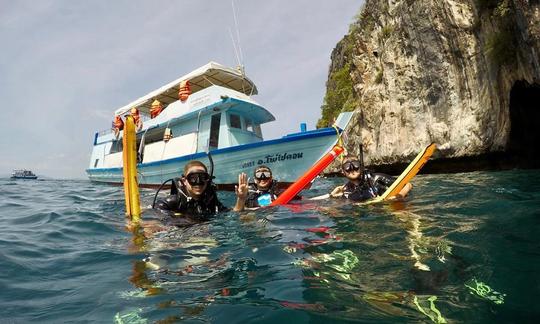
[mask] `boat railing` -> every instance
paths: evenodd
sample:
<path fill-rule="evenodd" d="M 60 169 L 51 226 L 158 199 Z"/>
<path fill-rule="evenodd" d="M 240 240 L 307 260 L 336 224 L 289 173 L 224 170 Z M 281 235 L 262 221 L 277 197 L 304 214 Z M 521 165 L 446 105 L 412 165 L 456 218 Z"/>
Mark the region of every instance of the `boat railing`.
<path fill-rule="evenodd" d="M 98 137 L 101 137 L 110 134 L 114 132 L 114 129 L 111 124 L 111 128 L 102 130 L 97 132 L 98 133 Z M 140 117 L 143 123 L 143 124 L 151 119 L 150 116 L 144 114 L 140 114 Z"/>

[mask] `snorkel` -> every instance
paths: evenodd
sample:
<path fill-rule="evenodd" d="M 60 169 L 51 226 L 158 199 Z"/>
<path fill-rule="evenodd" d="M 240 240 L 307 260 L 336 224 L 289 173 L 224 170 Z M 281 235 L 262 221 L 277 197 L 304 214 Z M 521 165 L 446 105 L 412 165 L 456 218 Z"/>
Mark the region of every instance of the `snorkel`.
<path fill-rule="evenodd" d="M 363 146 L 361 143 L 359 146 L 359 156 L 361 165 L 361 169 L 364 170 L 365 168 L 363 152 Z"/>
<path fill-rule="evenodd" d="M 214 162 L 212 157 L 209 151 L 207 153 L 206 151 L 210 164 L 210 171 L 209 173 L 210 177 L 210 181 L 211 183 L 213 178 L 214 179 L 213 173 L 214 171 Z"/>
<path fill-rule="evenodd" d="M 362 180 L 366 182 L 369 186 L 371 188 L 375 188 L 375 187 L 371 178 L 372 177 L 369 177 L 365 167 L 364 160 L 363 149 L 363 145 L 364 144 L 360 143 L 359 148 L 359 156 L 361 165 L 362 175 Z"/>

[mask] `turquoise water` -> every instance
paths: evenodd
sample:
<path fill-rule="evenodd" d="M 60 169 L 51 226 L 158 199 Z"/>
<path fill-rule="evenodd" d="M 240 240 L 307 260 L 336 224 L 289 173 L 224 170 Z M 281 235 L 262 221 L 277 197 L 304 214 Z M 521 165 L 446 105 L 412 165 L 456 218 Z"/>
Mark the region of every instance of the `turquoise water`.
<path fill-rule="evenodd" d="M 306 202 L 244 214 L 226 213 L 208 223 L 186 228 L 166 227 L 147 238 L 126 231 L 123 196 L 120 188 L 80 181 L 22 181 L 0 180 L 0 318 L 7 323 L 40 322 L 166 323 L 177 322 L 257 323 L 422 322 L 513 323 L 536 322 L 540 319 L 540 242 L 540 171 L 508 171 L 417 176 L 412 193 L 405 202 L 365 206 L 346 205 L 339 201 Z M 318 179 L 305 196 L 315 196 L 326 192 L 344 179 Z M 154 191 L 144 190 L 142 194 L 144 205 L 151 204 Z M 231 207 L 234 198 L 231 193 L 222 193 L 222 200 Z M 155 219 L 160 217 L 147 209 L 144 219 Z"/>

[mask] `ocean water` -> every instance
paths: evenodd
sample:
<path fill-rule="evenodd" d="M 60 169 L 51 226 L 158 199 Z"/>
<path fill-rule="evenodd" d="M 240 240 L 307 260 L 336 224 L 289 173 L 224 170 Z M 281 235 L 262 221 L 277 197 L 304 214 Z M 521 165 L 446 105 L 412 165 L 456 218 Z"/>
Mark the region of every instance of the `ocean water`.
<path fill-rule="evenodd" d="M 357 206 L 338 201 L 304 201 L 286 206 L 245 213 L 223 213 L 210 222 L 185 228 L 160 226 L 160 214 L 145 209 L 143 217 L 148 223 L 141 232 L 127 230 L 122 188 L 81 181 L 24 181 L 0 180 L 0 315 L 1 323 L 175 323 L 338 323 L 343 322 L 406 323 L 516 323 L 539 322 L 540 316 L 540 170 L 518 170 L 510 171 L 416 176 L 412 193 L 404 202 Z M 303 194 L 307 197 L 323 194 L 344 179 L 317 179 L 312 188 Z M 144 206 L 150 205 L 155 191 L 142 190 Z M 222 201 L 231 206 L 234 200 L 233 193 L 220 193 Z"/>

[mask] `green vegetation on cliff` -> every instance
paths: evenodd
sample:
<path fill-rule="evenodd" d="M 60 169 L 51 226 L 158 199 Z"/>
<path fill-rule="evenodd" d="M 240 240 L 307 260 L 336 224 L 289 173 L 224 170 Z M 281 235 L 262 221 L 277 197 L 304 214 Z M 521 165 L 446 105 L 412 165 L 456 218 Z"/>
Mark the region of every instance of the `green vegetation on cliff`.
<path fill-rule="evenodd" d="M 326 127 L 331 126 L 340 112 L 352 111 L 358 106 L 358 101 L 355 93 L 353 81 L 351 77 L 351 73 L 354 68 L 352 62 L 353 54 L 355 50 L 355 34 L 363 31 L 367 28 L 373 28 L 375 21 L 373 17 L 366 12 L 364 3 L 358 11 L 349 27 L 349 32 L 338 45 L 334 50 L 332 57 L 333 64 L 331 68 L 329 77 L 326 85 L 327 89 L 321 108 L 321 117 L 317 123 L 317 128 Z"/>
<path fill-rule="evenodd" d="M 356 101 L 354 93 L 353 84 L 350 74 L 351 65 L 348 62 L 345 66 L 331 73 L 327 86 L 327 90 L 322 107 L 322 115 L 317 124 L 318 128 L 330 126 L 341 111 L 353 111 L 356 107 Z"/>

